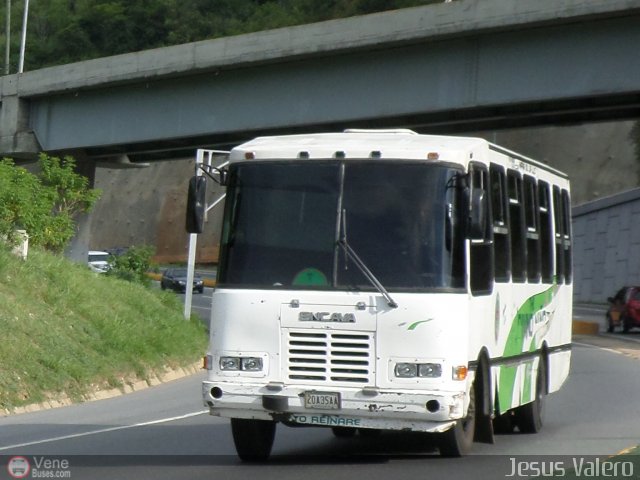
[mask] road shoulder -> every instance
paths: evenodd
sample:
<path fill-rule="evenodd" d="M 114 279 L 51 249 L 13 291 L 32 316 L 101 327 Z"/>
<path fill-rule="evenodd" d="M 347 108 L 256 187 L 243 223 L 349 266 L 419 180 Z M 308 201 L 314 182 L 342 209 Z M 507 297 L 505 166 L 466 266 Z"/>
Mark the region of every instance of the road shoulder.
<path fill-rule="evenodd" d="M 640 360 L 640 335 L 634 334 L 605 334 L 601 333 L 596 335 L 573 335 L 573 343 L 592 345 L 591 346 L 613 350 L 629 357 Z"/>

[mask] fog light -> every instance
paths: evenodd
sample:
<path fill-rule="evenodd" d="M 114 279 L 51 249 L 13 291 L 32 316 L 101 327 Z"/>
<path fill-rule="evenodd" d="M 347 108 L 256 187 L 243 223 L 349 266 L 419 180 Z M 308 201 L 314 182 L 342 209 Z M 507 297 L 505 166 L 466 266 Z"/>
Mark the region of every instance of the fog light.
<path fill-rule="evenodd" d="M 434 413 L 438 412 L 440 408 L 440 403 L 436 400 L 429 400 L 426 404 L 426 408 L 430 413 Z"/>

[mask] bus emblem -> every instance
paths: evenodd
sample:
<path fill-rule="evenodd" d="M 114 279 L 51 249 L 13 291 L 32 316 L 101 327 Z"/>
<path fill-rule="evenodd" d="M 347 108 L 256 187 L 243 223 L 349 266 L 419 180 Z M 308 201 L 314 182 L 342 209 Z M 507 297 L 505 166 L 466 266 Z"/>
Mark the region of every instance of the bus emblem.
<path fill-rule="evenodd" d="M 346 313 L 316 312 L 299 312 L 299 321 L 331 322 L 348 323 L 355 323 L 356 321 L 355 315 L 352 313 Z"/>

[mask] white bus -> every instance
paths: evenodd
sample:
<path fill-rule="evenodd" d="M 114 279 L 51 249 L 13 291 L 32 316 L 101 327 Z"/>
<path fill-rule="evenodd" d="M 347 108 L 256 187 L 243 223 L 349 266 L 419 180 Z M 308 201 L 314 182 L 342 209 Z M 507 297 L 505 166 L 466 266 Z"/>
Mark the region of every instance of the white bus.
<path fill-rule="evenodd" d="M 474 441 L 492 443 L 495 431 L 537 432 L 541 430 L 544 396 L 559 389 L 569 374 L 571 348 L 572 278 L 569 179 L 561 172 L 481 139 L 420 135 L 408 130 L 369 131 L 351 130 L 340 133 L 261 137 L 232 149 L 226 167 L 211 175 L 227 185 L 217 281 L 213 295 L 209 349 L 204 361 L 209 374 L 203 384 L 203 398 L 212 415 L 230 418 L 234 443 L 241 460 L 266 460 L 270 454 L 277 425 L 329 427 L 337 437 L 394 430 L 437 433 L 439 453 L 446 456 L 465 455 Z M 191 185 L 187 224 L 192 233 L 201 231 L 203 177 L 193 177 Z"/>

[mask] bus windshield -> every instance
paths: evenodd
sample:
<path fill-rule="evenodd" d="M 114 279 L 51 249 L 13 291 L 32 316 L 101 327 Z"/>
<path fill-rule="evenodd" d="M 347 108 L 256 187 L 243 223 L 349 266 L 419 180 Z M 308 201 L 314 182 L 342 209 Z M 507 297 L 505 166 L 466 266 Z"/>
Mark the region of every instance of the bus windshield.
<path fill-rule="evenodd" d="M 375 287 L 338 244 L 344 240 L 388 291 L 417 291 L 464 288 L 464 245 L 461 231 L 462 193 L 461 170 L 449 166 L 415 162 L 361 161 L 280 161 L 236 164 L 231 166 L 223 226 L 218 282 L 219 287 L 352 290 L 373 291 Z"/>

